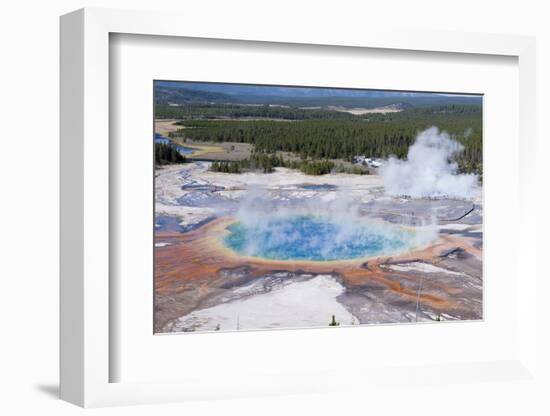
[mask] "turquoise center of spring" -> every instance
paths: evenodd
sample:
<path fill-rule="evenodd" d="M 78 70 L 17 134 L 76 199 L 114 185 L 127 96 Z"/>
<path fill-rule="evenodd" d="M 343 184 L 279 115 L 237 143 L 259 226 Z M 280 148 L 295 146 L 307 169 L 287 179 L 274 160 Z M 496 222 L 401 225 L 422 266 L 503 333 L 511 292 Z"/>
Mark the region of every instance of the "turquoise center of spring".
<path fill-rule="evenodd" d="M 394 225 L 365 222 L 346 223 L 323 217 L 302 215 L 298 216 L 265 219 L 254 222 L 249 221 L 234 223 L 227 227 L 229 233 L 224 239 L 225 245 L 239 254 L 275 260 L 295 261 L 299 260 L 322 261 L 344 260 L 387 255 L 392 255 L 409 250 L 414 246 L 414 233 Z"/>

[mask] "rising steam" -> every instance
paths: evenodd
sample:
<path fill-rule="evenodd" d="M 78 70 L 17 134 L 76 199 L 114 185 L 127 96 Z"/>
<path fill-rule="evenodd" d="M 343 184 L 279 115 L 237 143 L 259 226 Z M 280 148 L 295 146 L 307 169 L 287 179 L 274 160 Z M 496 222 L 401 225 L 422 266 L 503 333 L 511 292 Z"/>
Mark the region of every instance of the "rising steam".
<path fill-rule="evenodd" d="M 247 255 L 278 259 L 295 258 L 308 258 L 320 260 L 328 260 L 360 257 L 364 255 L 386 255 L 428 244 L 437 238 L 438 231 L 434 221 L 430 219 L 422 220 L 420 224 L 415 224 L 413 232 L 394 224 L 384 222 L 361 213 L 360 200 L 349 196 L 345 191 L 339 191 L 334 194 L 334 199 L 321 202 L 318 198 L 308 199 L 299 199 L 297 204 L 286 205 L 264 187 L 252 186 L 240 201 L 236 214 L 238 221 L 238 227 L 233 226 L 231 237 L 225 241 L 237 251 Z M 406 227 L 411 225 L 404 221 L 401 225 Z"/>
<path fill-rule="evenodd" d="M 474 174 L 458 174 L 458 164 L 452 158 L 463 150 L 463 146 L 451 138 L 448 133 L 441 131 L 436 127 L 432 127 L 418 134 L 415 143 L 409 148 L 407 160 L 401 160 L 391 156 L 381 171 L 386 193 L 393 196 L 408 196 L 414 198 L 439 198 L 444 197 L 460 199 L 472 199 L 479 193 L 478 177 Z"/>

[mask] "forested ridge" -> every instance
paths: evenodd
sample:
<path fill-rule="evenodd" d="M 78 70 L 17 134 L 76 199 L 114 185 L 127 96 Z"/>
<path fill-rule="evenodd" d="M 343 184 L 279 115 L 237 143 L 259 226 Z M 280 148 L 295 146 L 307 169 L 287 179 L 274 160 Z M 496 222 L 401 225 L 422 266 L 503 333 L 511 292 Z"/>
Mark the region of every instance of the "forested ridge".
<path fill-rule="evenodd" d="M 237 118 L 264 118 L 288 120 L 327 119 L 353 119 L 358 117 L 346 112 L 322 109 L 309 109 L 293 107 L 266 105 L 213 104 L 194 103 L 186 105 L 174 106 L 163 104 L 157 104 L 155 107 L 155 117 L 159 119 L 205 119 L 228 118 L 232 119 Z"/>
<path fill-rule="evenodd" d="M 464 145 L 464 150 L 456 159 L 462 172 L 471 172 L 482 173 L 482 120 L 481 107 L 474 105 L 445 105 L 426 108 L 411 108 L 397 113 L 371 114 L 360 117 L 332 111 L 325 112 L 347 115 L 345 118 L 325 118 L 321 115 L 314 119 L 302 118 L 292 122 L 285 122 L 270 120 L 209 120 L 183 119 L 180 124 L 185 128 L 172 133 L 172 137 L 181 137 L 197 141 L 216 142 L 236 142 L 253 144 L 257 154 L 275 154 L 279 151 L 292 153 L 299 156 L 303 160 L 351 159 L 354 155 L 365 155 L 371 157 L 386 158 L 393 154 L 399 158 L 406 158 L 408 147 L 413 144 L 417 133 L 431 126 L 435 126 L 450 133 L 455 139 Z M 273 111 L 296 110 L 277 107 L 267 107 Z M 260 107 L 249 107 L 255 111 Z"/>
<path fill-rule="evenodd" d="M 409 105 L 415 107 L 429 107 L 445 104 L 465 104 L 481 105 L 481 97 L 477 95 L 446 95 L 434 93 L 406 93 L 395 91 L 382 91 L 353 89 L 313 88 L 262 86 L 199 83 L 161 82 L 155 82 L 155 104 L 165 104 L 174 107 L 192 104 L 229 104 L 248 105 L 252 104 L 267 105 L 279 105 L 293 107 L 321 107 L 334 106 L 370 108 L 399 104 Z"/>
<path fill-rule="evenodd" d="M 240 173 L 246 170 L 258 170 L 264 173 L 272 173 L 276 167 L 285 167 L 293 169 L 298 169 L 309 175 L 320 175 L 327 174 L 335 170 L 340 173 L 368 174 L 370 171 L 355 166 L 351 168 L 346 168 L 341 165 L 336 166 L 334 162 L 327 160 L 316 160 L 312 161 L 302 160 L 286 160 L 282 157 L 274 154 L 267 154 L 255 153 L 248 158 L 237 161 L 214 161 L 210 167 L 210 170 L 215 172 L 232 173 Z"/>

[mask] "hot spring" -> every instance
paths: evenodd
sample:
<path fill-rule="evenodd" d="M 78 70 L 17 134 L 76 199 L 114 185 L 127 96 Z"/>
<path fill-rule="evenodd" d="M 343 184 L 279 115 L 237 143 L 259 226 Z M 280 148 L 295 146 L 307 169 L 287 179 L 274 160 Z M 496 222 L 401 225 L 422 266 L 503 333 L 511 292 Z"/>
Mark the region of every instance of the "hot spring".
<path fill-rule="evenodd" d="M 416 239 L 414 232 L 392 224 L 365 221 L 339 222 L 328 217 L 305 215 L 276 217 L 251 223 L 245 222 L 236 222 L 227 227 L 229 233 L 224 239 L 224 244 L 239 254 L 273 260 L 294 261 L 304 260 L 309 261 L 323 261 L 344 260 L 387 255 L 393 255 L 407 251 L 414 247 Z"/>

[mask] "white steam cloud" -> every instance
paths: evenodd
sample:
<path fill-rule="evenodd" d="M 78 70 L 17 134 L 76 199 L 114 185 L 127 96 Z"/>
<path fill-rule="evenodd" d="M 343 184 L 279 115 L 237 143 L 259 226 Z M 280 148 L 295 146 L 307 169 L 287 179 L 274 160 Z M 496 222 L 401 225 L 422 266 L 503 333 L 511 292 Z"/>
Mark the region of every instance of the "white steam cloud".
<path fill-rule="evenodd" d="M 454 156 L 463 150 L 463 146 L 451 138 L 448 133 L 441 131 L 436 127 L 432 127 L 418 134 L 415 143 L 409 148 L 407 160 L 401 160 L 391 156 L 381 170 L 386 193 L 393 196 L 408 196 L 414 198 L 439 198 L 444 197 L 460 199 L 472 199 L 479 193 L 478 177 L 474 174 L 459 174 L 457 163 L 451 160 Z"/>
<path fill-rule="evenodd" d="M 335 245 L 339 245 L 356 236 L 361 219 L 359 211 L 359 205 L 350 197 L 343 192 L 338 192 L 333 200 L 321 202 L 316 198 L 299 198 L 294 205 L 286 206 L 277 203 L 277 199 L 263 186 L 249 186 L 245 195 L 240 201 L 236 215 L 240 223 L 246 227 L 254 230 L 259 234 L 271 234 L 273 245 L 291 245 L 302 239 L 299 233 L 288 229 L 283 220 L 297 216 L 311 216 L 327 218 L 335 227 L 335 233 L 332 240 L 325 242 L 325 247 L 315 246 L 327 255 L 334 249 Z M 259 250 L 256 240 L 252 239 L 247 241 L 246 253 L 250 255 L 257 255 Z"/>
<path fill-rule="evenodd" d="M 414 224 L 405 219 L 399 224 L 394 224 L 362 214 L 360 207 L 360 201 L 343 191 L 334 192 L 334 199 L 321 201 L 316 198 L 299 198 L 296 204 L 285 206 L 277 202 L 277 197 L 262 186 L 250 186 L 242 199 L 235 214 L 241 224 L 251 231 L 245 242 L 244 253 L 254 256 L 261 254 L 260 244 L 264 247 L 272 247 L 311 244 L 309 249 L 316 253 L 321 253 L 324 258 L 333 258 L 340 247 L 348 246 L 350 242 L 363 239 L 366 228 L 386 239 L 378 242 L 382 245 L 380 252 L 386 254 L 395 252 L 398 239 L 410 248 L 423 246 L 432 242 L 438 237 L 438 229 L 434 218 L 416 218 Z M 287 220 L 297 216 L 306 216 L 330 222 L 333 234 L 328 238 L 324 237 L 305 239 Z M 268 234 L 270 238 L 268 242 L 260 237 Z M 410 235 L 405 229 L 415 229 Z"/>

